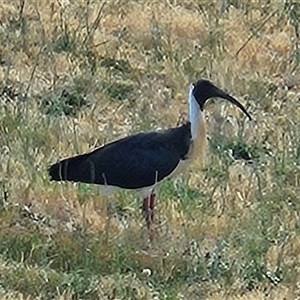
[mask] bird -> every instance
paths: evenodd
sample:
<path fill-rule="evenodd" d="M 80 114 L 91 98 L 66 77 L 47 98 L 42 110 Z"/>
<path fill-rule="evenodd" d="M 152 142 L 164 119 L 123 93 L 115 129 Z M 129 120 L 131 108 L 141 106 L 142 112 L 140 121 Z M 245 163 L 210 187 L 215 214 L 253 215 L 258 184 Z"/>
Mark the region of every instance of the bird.
<path fill-rule="evenodd" d="M 148 230 L 154 221 L 154 213 L 156 198 L 161 183 L 183 172 L 194 158 L 204 155 L 206 140 L 206 127 L 204 113 L 204 105 L 209 98 L 222 98 L 237 106 L 250 120 L 252 119 L 245 107 L 237 100 L 213 84 L 210 80 L 202 78 L 190 85 L 188 97 L 189 119 L 179 126 L 165 129 L 137 133 L 106 144 L 90 152 L 63 159 L 51 165 L 48 170 L 51 181 L 66 181 L 86 183 L 120 189 L 135 190 L 139 192 L 143 200 L 142 209 Z"/>

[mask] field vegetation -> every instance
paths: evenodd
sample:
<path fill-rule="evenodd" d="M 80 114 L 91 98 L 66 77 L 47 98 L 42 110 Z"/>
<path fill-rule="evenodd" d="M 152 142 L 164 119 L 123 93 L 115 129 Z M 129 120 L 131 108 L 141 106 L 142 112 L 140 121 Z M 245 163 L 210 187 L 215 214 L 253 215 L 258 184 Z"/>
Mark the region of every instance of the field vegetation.
<path fill-rule="evenodd" d="M 197 1 L 101 0 L 2 0 L 0 8 L 0 293 L 0 299 L 230 299 L 240 300 L 261 299 L 300 299 L 300 130 L 300 4 L 296 1 L 259 0 Z M 149 244 L 147 230 L 141 212 L 141 198 L 134 192 L 124 191 L 108 196 L 102 195 L 96 186 L 80 184 L 49 182 L 47 167 L 61 158 L 89 151 L 103 144 L 136 132 L 175 126 L 187 118 L 187 99 L 189 84 L 202 77 L 209 78 L 245 105 L 253 117 L 251 122 L 235 107 L 216 98 L 206 105 L 208 144 L 204 166 L 195 160 L 187 173 L 163 184 L 157 207 L 159 235 L 153 245 Z"/>

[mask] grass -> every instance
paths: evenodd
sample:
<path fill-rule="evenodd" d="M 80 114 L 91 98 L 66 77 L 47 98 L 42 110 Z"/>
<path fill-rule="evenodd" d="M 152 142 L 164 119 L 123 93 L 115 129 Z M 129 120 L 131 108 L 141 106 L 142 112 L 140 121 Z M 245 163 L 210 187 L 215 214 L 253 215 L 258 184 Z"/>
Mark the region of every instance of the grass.
<path fill-rule="evenodd" d="M 105 1 L 42 1 L 22 0 L 16 5 L 4 0 L 0 9 L 0 78 L 0 299 L 296 299 L 300 294 L 299 175 L 300 140 L 299 129 L 299 61 L 299 4 L 293 1 L 223 1 L 223 6 L 218 1 Z M 88 151 L 105 143 L 138 131 L 175 126 L 180 118 L 186 118 L 188 85 L 201 77 L 206 77 L 227 90 L 247 106 L 255 121 L 250 122 L 234 107 L 219 100 L 211 101 L 206 108 L 209 141 L 205 169 L 195 162 L 187 174 L 165 183 L 160 190 L 157 208 L 159 236 L 154 246 L 150 248 L 141 209 L 141 199 L 133 192 L 125 191 L 106 197 L 98 193 L 97 187 L 67 183 L 60 184 L 49 182 L 47 167 L 60 158 Z"/>

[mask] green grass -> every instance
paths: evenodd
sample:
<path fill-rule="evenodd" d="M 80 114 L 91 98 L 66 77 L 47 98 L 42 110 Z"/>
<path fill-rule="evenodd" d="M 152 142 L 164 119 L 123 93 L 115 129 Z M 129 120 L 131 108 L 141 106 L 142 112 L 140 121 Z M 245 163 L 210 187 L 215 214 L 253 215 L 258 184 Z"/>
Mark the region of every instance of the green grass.
<path fill-rule="evenodd" d="M 15 5 L 5 0 L 0 10 L 0 65 L 0 299 L 266 299 L 295 299 L 299 293 L 300 232 L 299 227 L 299 159 L 300 155 L 299 114 L 299 6 L 296 2 L 230 1 L 230 7 L 222 7 L 219 2 L 191 1 L 153 3 L 149 1 L 109 1 L 102 4 L 97 1 L 52 2 L 24 0 Z M 60 158 L 88 151 L 105 143 L 138 131 L 175 126 L 187 111 L 188 85 L 201 77 L 207 77 L 245 104 L 255 121 L 250 122 L 234 107 L 217 99 L 207 104 L 206 111 L 209 140 L 205 168 L 193 163 L 187 173 L 163 184 L 158 195 L 156 228 L 158 236 L 154 244 L 150 246 L 147 230 L 141 212 L 142 201 L 135 192 L 123 191 L 107 197 L 99 194 L 96 186 L 49 182 L 47 167 Z"/>

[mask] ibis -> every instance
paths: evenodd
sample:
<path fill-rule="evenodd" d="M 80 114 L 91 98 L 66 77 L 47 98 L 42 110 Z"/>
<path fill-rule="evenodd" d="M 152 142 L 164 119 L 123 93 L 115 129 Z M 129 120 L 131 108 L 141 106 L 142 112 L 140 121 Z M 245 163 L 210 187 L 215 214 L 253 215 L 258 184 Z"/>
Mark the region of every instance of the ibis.
<path fill-rule="evenodd" d="M 164 130 L 138 133 L 109 143 L 98 148 L 88 153 L 78 155 L 64 159 L 50 166 L 49 171 L 50 180 L 59 181 L 68 181 L 95 184 L 113 188 L 136 190 L 140 193 L 143 199 L 142 209 L 146 219 L 148 229 L 154 220 L 154 212 L 156 196 L 160 185 L 164 181 L 183 171 L 192 159 L 199 155 L 203 155 L 206 141 L 206 130 L 204 113 L 203 112 L 206 101 L 211 98 L 221 98 L 226 100 L 240 108 L 251 121 L 251 117 L 243 105 L 230 95 L 214 85 L 211 81 L 205 79 L 201 79 L 190 85 L 189 95 L 188 99 L 189 105 L 189 120 L 180 126 Z"/>

